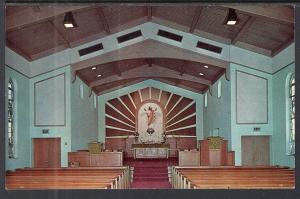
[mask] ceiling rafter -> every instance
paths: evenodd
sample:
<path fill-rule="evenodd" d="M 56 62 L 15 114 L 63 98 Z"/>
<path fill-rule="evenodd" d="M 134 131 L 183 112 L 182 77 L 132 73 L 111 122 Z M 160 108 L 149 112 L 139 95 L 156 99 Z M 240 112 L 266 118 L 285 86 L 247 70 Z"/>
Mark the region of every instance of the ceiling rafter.
<path fill-rule="evenodd" d="M 272 57 L 276 55 L 291 44 L 293 43 L 294 39 L 294 35 L 293 35 L 275 49 L 272 51 L 271 55 Z"/>
<path fill-rule="evenodd" d="M 222 6 L 225 7 L 232 8 L 249 15 L 266 19 L 281 23 L 288 24 L 293 24 L 294 22 L 294 13 L 292 8 L 286 6 L 278 5 L 235 5 L 234 4 L 230 5 Z"/>
<path fill-rule="evenodd" d="M 200 7 L 200 6 L 196 8 L 194 16 L 191 24 L 189 30 L 190 33 L 193 33 L 195 29 L 200 18 L 203 7 Z"/>
<path fill-rule="evenodd" d="M 75 5 L 77 6 L 40 6 L 40 11 L 38 15 L 31 7 L 27 7 L 22 10 L 22 11 L 12 15 L 6 17 L 6 31 L 9 32 L 18 29 L 22 28 L 30 24 L 35 24 L 44 21 L 71 11 L 77 11 L 88 8 L 91 8 L 91 6 L 81 6 Z"/>
<path fill-rule="evenodd" d="M 71 48 L 70 43 L 66 38 L 64 34 L 61 32 L 59 30 L 55 25 L 53 22 L 54 21 L 49 20 L 49 22 L 52 26 L 54 30 L 57 34 L 58 35 L 60 36 L 66 45 L 66 47 Z"/>
<path fill-rule="evenodd" d="M 103 84 L 107 84 L 116 81 L 125 80 L 123 79 L 142 78 L 172 78 L 184 80 L 193 82 L 199 84 L 207 85 L 211 85 L 211 81 L 200 77 L 196 77 L 188 74 L 180 75 L 178 71 L 173 70 L 163 67 L 155 65 L 151 67 L 151 68 L 146 65 L 145 65 L 123 72 L 122 71 L 122 76 L 114 75 L 91 82 L 88 85 L 91 87 L 96 87 Z"/>
<path fill-rule="evenodd" d="M 147 21 L 152 21 L 152 6 L 147 6 Z"/>
<path fill-rule="evenodd" d="M 177 81 L 172 81 L 169 79 L 157 78 L 153 78 L 154 80 L 159 81 L 163 83 L 164 83 L 174 86 L 187 90 L 197 93 L 198 93 L 202 94 L 203 92 L 202 90 L 198 90 L 198 89 L 187 86 L 182 84 Z"/>
<path fill-rule="evenodd" d="M 231 43 L 234 45 L 244 34 L 247 30 L 248 30 L 255 20 L 256 19 L 252 16 L 251 15 L 243 25 L 240 30 L 234 37 L 235 38 L 233 38 Z"/>
<path fill-rule="evenodd" d="M 7 39 L 6 40 L 7 47 L 8 45 L 9 47 L 10 48 L 20 55 L 24 57 L 26 60 L 31 61 L 32 61 L 32 57 L 26 52 L 18 47 L 12 42 Z"/>
<path fill-rule="evenodd" d="M 99 18 L 103 23 L 104 28 L 106 33 L 107 33 L 107 35 L 111 34 L 111 33 L 108 22 L 106 18 L 102 8 L 100 7 L 98 8 L 97 9 L 97 13 Z"/>

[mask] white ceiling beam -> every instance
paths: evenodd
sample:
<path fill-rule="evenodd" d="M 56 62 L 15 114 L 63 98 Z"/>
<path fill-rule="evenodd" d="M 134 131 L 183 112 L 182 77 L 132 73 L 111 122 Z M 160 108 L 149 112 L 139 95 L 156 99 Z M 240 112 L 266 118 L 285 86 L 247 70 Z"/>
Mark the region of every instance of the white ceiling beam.
<path fill-rule="evenodd" d="M 148 67 L 147 65 L 145 66 L 138 67 L 124 72 L 123 71 L 121 76 L 115 75 L 110 76 L 90 83 L 89 86 L 92 87 L 96 87 L 100 85 L 122 80 L 134 78 L 173 78 L 182 80 L 189 81 L 200 84 L 209 85 L 211 85 L 211 81 L 200 77 L 196 77 L 191 75 L 186 74 L 180 75 L 180 72 L 166 68 L 154 65 L 152 67 Z"/>

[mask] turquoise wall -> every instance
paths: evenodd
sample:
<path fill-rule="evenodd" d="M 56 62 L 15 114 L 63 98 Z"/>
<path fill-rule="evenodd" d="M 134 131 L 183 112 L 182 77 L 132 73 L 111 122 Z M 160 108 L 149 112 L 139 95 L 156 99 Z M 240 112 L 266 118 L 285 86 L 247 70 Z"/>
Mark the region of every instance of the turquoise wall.
<path fill-rule="evenodd" d="M 30 89 L 29 87 L 30 95 L 30 138 L 44 138 L 57 137 L 61 138 L 61 166 L 65 167 L 68 166 L 67 153 L 71 151 L 71 99 L 70 101 L 71 93 L 71 70 L 70 65 L 62 68 L 40 75 L 30 79 Z M 56 76 L 63 73 L 65 74 L 65 108 L 66 112 L 65 117 L 65 126 L 35 126 L 34 123 L 34 83 L 43 80 Z M 50 134 L 42 134 L 42 129 L 48 129 Z M 42 102 L 46 105 L 48 99 L 46 99 Z M 31 145 L 30 154 L 32 155 L 33 150 Z M 53 110 L 54 113 L 57 110 Z M 33 165 L 32 161 L 30 165 Z"/>
<path fill-rule="evenodd" d="M 130 86 L 119 89 L 115 91 L 111 92 L 98 96 L 98 117 L 99 115 L 98 122 L 98 139 L 101 143 L 105 141 L 105 103 L 109 100 L 138 90 L 143 88 L 152 87 L 164 90 L 182 96 L 195 100 L 196 104 L 196 112 L 197 116 L 196 123 L 196 135 L 198 140 L 203 138 L 203 105 L 202 107 L 203 101 L 203 95 L 183 89 L 174 86 L 150 79 Z"/>
<path fill-rule="evenodd" d="M 71 148 L 73 152 L 80 149 L 88 149 L 88 144 L 89 142 L 97 140 L 98 134 L 98 121 L 97 106 L 96 108 L 93 101 L 97 99 L 94 93 L 90 96 L 90 88 L 77 77 L 75 82 L 71 84 L 71 144 Z M 82 97 L 81 99 L 80 85 L 82 88 Z"/>
<path fill-rule="evenodd" d="M 272 75 L 267 73 L 262 72 L 242 66 L 237 64 L 231 63 L 230 66 L 230 78 L 231 102 L 231 147 L 235 152 L 235 157 L 236 165 L 241 165 L 242 160 L 241 157 L 241 136 L 261 135 L 265 135 L 272 136 L 273 134 L 273 118 L 272 85 Z M 236 107 L 236 70 L 240 71 L 255 75 L 256 76 L 262 77 L 268 80 L 268 95 L 267 93 L 268 99 L 268 123 L 264 124 L 237 124 Z M 258 131 L 254 131 L 254 127 L 258 127 L 262 130 Z M 270 161 L 272 164 L 272 156 L 271 154 Z M 272 144 L 270 150 L 272 154 L 272 146 Z M 260 107 L 263 109 L 266 107 Z M 259 89 L 261 88 L 256 88 Z"/>
<path fill-rule="evenodd" d="M 10 78 L 12 79 L 15 87 L 15 99 L 16 97 L 15 106 L 15 124 L 14 129 L 15 127 L 16 145 L 16 159 L 9 159 L 8 157 L 7 149 L 5 155 L 6 157 L 6 170 L 12 170 L 18 168 L 26 167 L 30 166 L 30 152 L 29 154 L 30 149 L 29 126 L 29 79 L 20 73 L 8 67 L 5 67 L 5 82 L 6 88 L 8 82 Z M 5 116 L 6 121 L 5 132 L 7 132 L 7 111 L 5 112 L 6 118 Z M 6 149 L 8 148 L 7 133 L 6 134 L 6 145 Z M 7 96 L 6 99 L 6 110 L 7 110 Z"/>
<path fill-rule="evenodd" d="M 205 107 L 203 102 L 203 110 L 204 132 L 204 136 L 205 138 L 209 136 L 217 135 L 218 130 L 215 128 L 219 128 L 219 136 L 224 137 L 224 139 L 228 140 L 228 148 L 230 151 L 231 145 L 231 118 L 231 105 L 230 101 L 231 99 L 230 84 L 231 82 L 226 80 L 225 75 L 223 75 L 220 79 L 213 84 L 210 89 L 212 94 L 207 90 L 207 98 L 208 100 L 207 107 Z M 220 98 L 217 97 L 218 88 L 218 84 L 219 80 L 221 83 L 221 93 L 222 93 Z"/>
<path fill-rule="evenodd" d="M 282 165 L 286 166 L 295 167 L 295 161 L 294 156 L 290 156 L 286 155 L 286 123 L 287 120 L 286 115 L 286 82 L 289 75 L 290 74 L 295 72 L 295 64 L 293 63 L 283 69 L 279 71 L 273 75 L 273 95 L 274 117 L 274 131 L 273 135 L 272 140 L 273 147 L 273 163 L 277 165 Z"/>

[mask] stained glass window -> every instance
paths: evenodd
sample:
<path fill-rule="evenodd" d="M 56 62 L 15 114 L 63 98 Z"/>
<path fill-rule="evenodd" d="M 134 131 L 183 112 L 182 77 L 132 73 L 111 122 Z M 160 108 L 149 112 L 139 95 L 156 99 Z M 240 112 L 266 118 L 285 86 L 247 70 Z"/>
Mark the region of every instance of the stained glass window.
<path fill-rule="evenodd" d="M 14 144 L 15 144 L 14 125 L 14 104 L 15 93 L 14 92 L 14 85 L 12 80 L 10 79 L 8 83 L 7 93 L 8 95 L 8 113 L 7 117 L 8 125 L 8 154 L 9 158 L 15 158 Z"/>
<path fill-rule="evenodd" d="M 289 149 L 288 153 L 291 155 L 295 154 L 295 78 L 293 74 L 290 78 L 289 83 Z"/>

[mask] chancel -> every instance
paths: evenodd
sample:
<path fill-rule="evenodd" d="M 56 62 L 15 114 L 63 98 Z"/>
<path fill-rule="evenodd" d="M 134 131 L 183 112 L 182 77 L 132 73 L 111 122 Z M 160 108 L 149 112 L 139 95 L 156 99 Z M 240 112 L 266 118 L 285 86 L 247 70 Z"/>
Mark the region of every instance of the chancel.
<path fill-rule="evenodd" d="M 5 146 L 6 190 L 65 189 L 295 189 L 295 79 L 294 6 L 290 4 L 247 5 L 225 4 L 221 5 L 195 4 L 150 4 L 83 4 L 79 5 L 59 4 L 28 4 L 24 5 L 6 4 L 6 31 L 5 66 L 6 106 Z"/>

